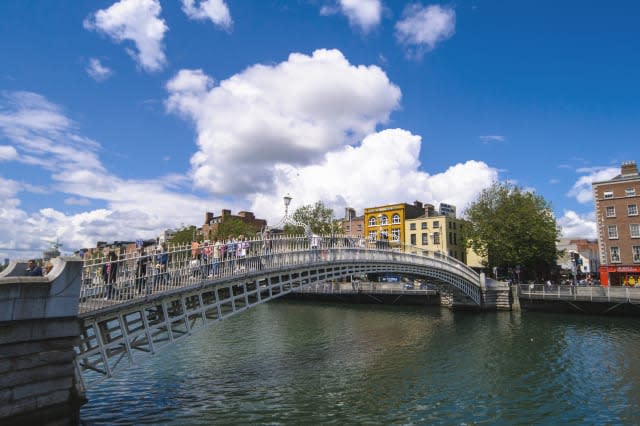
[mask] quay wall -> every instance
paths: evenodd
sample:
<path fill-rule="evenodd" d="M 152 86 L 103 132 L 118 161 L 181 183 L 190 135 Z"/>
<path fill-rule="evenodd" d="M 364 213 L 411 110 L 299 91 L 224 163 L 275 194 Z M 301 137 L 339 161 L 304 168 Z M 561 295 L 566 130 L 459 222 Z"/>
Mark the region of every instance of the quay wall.
<path fill-rule="evenodd" d="M 81 282 L 82 260 L 75 257 L 64 257 L 51 260 L 55 267 L 46 277 L 34 277 L 24 276 L 25 264 L 12 262 L 7 269 L 0 274 L 0 425 L 60 425 L 73 424 L 78 417 L 79 407 L 86 401 L 80 379 L 76 373 L 74 348 L 80 333 L 80 324 L 78 318 L 78 302 Z"/>

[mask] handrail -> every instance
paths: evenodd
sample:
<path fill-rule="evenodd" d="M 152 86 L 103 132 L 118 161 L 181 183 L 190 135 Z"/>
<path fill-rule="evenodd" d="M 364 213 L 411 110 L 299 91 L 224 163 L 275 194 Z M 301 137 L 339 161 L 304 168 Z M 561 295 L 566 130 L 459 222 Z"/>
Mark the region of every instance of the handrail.
<path fill-rule="evenodd" d="M 88 312 L 135 300 L 144 300 L 155 294 L 174 291 L 212 281 L 280 269 L 286 267 L 304 266 L 316 263 L 345 261 L 387 262 L 402 263 L 438 268 L 460 276 L 473 283 L 479 283 L 479 275 L 463 263 L 452 257 L 402 244 L 391 245 L 386 241 L 373 241 L 341 235 L 327 235 L 315 240 L 302 236 L 276 236 L 266 239 L 257 239 L 225 243 L 224 250 L 219 249 L 223 243 L 212 243 L 200 246 L 197 250 L 189 244 L 170 246 L 165 249 L 157 247 L 152 250 L 140 250 L 111 255 L 113 260 L 105 258 L 89 258 L 84 261 L 80 296 L 81 312 Z"/>
<path fill-rule="evenodd" d="M 618 303 L 640 303 L 640 287 L 603 287 L 598 285 L 594 286 L 558 285 L 538 284 L 518 284 L 518 296 L 531 299 L 572 300 L 594 301 Z"/>

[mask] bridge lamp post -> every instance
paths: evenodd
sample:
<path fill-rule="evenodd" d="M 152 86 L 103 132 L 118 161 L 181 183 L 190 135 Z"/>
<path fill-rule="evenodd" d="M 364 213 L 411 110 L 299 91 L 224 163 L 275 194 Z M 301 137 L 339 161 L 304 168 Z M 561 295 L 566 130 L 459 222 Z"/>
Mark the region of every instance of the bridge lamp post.
<path fill-rule="evenodd" d="M 284 204 L 285 206 L 285 217 L 289 216 L 288 215 L 288 209 L 292 199 L 292 197 L 288 194 L 283 197 Z"/>

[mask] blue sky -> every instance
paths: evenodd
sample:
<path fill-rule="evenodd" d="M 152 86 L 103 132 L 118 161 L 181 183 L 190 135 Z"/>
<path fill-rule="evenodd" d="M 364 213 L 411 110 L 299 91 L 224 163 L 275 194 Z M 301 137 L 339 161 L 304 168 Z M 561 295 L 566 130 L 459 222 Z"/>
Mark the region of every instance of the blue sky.
<path fill-rule="evenodd" d="M 565 236 L 596 237 L 590 182 L 615 176 L 622 161 L 637 160 L 640 116 L 640 45 L 639 6 L 634 2 L 481 1 L 440 3 L 379 0 L 208 0 L 0 1 L 0 257 L 26 257 L 48 247 L 44 240 L 60 240 L 67 251 L 95 245 L 96 241 L 155 237 L 163 229 L 202 223 L 205 211 L 248 210 L 274 223 L 283 215 L 282 196 L 288 192 L 293 198 L 292 208 L 322 200 L 341 216 L 346 205 L 357 209 L 394 202 L 446 202 L 458 206 L 459 213 L 493 180 L 509 180 L 548 199 Z"/>

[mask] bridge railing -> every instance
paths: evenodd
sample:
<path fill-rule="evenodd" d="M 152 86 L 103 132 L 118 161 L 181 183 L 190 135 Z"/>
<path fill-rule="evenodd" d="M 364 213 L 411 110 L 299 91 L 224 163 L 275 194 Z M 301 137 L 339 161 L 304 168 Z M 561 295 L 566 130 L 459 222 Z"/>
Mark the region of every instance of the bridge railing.
<path fill-rule="evenodd" d="M 155 294 L 176 291 L 182 288 L 199 285 L 205 282 L 285 267 L 326 262 L 349 261 L 368 261 L 401 262 L 449 269 L 472 282 L 477 282 L 478 275 L 458 260 L 439 253 L 399 244 L 394 245 L 384 241 L 373 241 L 345 236 L 330 235 L 313 238 L 298 236 L 275 236 L 271 238 L 219 243 L 200 244 L 197 248 L 191 245 L 161 246 L 120 253 L 112 252 L 103 257 L 86 259 L 84 263 L 80 296 L 80 312 L 94 311 L 117 304 L 148 298 Z"/>
<path fill-rule="evenodd" d="M 518 284 L 519 297 L 535 299 L 560 300 L 575 300 L 607 302 L 622 303 L 640 303 L 640 287 L 616 287 L 561 285 L 533 284 Z"/>

